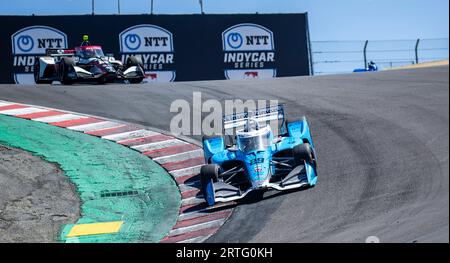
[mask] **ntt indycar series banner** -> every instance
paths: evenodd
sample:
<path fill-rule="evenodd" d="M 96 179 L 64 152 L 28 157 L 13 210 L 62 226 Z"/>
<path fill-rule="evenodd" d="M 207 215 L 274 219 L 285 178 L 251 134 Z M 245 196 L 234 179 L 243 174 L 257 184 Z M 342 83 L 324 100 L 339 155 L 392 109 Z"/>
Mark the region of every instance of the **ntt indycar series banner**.
<path fill-rule="evenodd" d="M 225 69 L 225 77 L 228 79 L 265 78 L 269 78 L 276 77 L 274 37 L 272 31 L 260 25 L 247 23 L 233 26 L 224 31 L 222 35 Z"/>
<path fill-rule="evenodd" d="M 131 55 L 139 57 L 143 63 L 147 81 L 154 82 L 169 82 L 174 81 L 176 75 L 174 65 L 174 54 L 173 37 L 172 33 L 165 29 L 155 25 L 147 24 L 143 24 L 130 27 L 120 33 L 120 51 L 123 62 Z"/>
<path fill-rule="evenodd" d="M 130 56 L 137 56 L 143 63 L 147 83 L 162 82 L 229 79 L 235 80 L 248 79 L 262 79 L 278 77 L 309 75 L 310 71 L 307 14 L 240 14 L 238 15 L 99 15 L 67 16 L 0 16 L 0 23 L 7 25 L 0 28 L 2 38 L 11 40 L 1 43 L 0 83 L 34 84 L 34 64 L 38 56 L 43 56 L 47 48 L 71 49 L 81 44 L 83 35 L 88 34 L 91 44 L 101 46 L 105 54 L 113 54 L 115 58 L 125 63 Z"/>
<path fill-rule="evenodd" d="M 24 28 L 14 33 L 11 37 L 12 55 L 13 59 L 12 68 L 14 81 L 18 84 L 34 84 L 33 69 L 36 57 L 44 55 L 47 48 L 67 48 L 67 38 L 66 34 L 54 28 L 46 26 L 41 26 L 32 26 Z"/>

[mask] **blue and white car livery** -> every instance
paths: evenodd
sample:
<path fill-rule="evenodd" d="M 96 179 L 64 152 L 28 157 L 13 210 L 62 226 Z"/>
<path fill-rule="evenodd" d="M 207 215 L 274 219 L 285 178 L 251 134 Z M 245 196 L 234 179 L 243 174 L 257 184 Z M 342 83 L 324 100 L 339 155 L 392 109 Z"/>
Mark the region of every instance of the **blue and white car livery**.
<path fill-rule="evenodd" d="M 229 145 L 226 145 L 224 136 L 203 136 L 203 143 L 205 162 L 200 171 L 202 194 L 210 207 L 218 203 L 234 201 L 244 198 L 248 193 L 255 190 L 274 189 L 281 191 L 286 190 L 311 186 L 315 185 L 317 181 L 317 162 L 315 150 L 308 123 L 305 117 L 294 121 L 285 121 L 283 104 L 243 113 L 224 116 L 224 130 L 235 129 L 235 133 L 230 141 Z M 276 136 L 266 121 L 277 120 L 281 121 Z"/>

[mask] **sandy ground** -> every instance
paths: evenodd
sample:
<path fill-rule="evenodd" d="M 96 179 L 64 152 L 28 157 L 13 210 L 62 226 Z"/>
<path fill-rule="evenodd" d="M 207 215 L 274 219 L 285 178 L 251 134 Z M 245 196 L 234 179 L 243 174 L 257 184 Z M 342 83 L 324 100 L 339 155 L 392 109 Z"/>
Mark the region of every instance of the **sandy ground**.
<path fill-rule="evenodd" d="M 80 213 L 80 201 L 75 189 L 63 172 L 55 165 L 24 151 L 0 145 L 0 242 L 56 242 L 59 238 L 60 229 L 64 224 L 75 223 Z"/>

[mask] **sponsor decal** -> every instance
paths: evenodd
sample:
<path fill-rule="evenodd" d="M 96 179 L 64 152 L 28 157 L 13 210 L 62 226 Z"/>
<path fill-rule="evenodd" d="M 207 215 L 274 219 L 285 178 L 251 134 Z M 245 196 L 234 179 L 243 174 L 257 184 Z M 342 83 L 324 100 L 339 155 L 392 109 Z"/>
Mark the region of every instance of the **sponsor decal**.
<path fill-rule="evenodd" d="M 119 36 L 120 44 L 120 51 L 124 64 L 129 56 L 137 56 L 142 60 L 146 77 L 144 81 L 149 82 L 170 82 L 174 81 L 176 76 L 174 66 L 175 58 L 172 33 L 165 29 L 158 26 L 147 24 L 143 24 L 130 27 L 121 32 Z"/>
<path fill-rule="evenodd" d="M 225 68 L 224 72 L 226 79 L 247 79 L 270 78 L 276 77 L 275 60 L 275 50 L 273 32 L 261 25 L 246 23 L 233 26 L 225 30 L 222 34 L 222 38 Z"/>
<path fill-rule="evenodd" d="M 45 54 L 46 49 L 51 48 L 60 48 L 62 49 L 67 48 L 67 38 L 66 34 L 52 27 L 36 25 L 24 28 L 14 33 L 11 37 L 12 45 L 13 67 L 13 71 L 14 79 L 16 84 L 34 84 L 33 69 L 36 58 Z"/>

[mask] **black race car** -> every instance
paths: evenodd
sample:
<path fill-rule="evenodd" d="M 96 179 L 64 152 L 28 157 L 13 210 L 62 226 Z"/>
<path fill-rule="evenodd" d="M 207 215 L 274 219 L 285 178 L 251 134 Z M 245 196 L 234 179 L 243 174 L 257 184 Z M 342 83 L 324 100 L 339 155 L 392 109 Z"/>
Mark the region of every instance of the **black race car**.
<path fill-rule="evenodd" d="M 145 75 L 142 61 L 133 55 L 127 58 L 125 65 L 120 61 L 115 59 L 112 55 L 104 55 L 101 46 L 93 45 L 88 46 L 81 46 L 74 49 L 46 49 L 46 56 L 38 57 L 34 66 L 34 79 L 37 84 L 50 83 L 54 81 L 59 81 L 63 84 L 68 85 L 77 82 L 84 82 L 82 81 L 102 83 L 113 82 L 120 80 L 132 83 L 139 83 L 143 81 Z"/>

